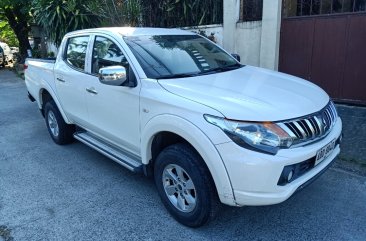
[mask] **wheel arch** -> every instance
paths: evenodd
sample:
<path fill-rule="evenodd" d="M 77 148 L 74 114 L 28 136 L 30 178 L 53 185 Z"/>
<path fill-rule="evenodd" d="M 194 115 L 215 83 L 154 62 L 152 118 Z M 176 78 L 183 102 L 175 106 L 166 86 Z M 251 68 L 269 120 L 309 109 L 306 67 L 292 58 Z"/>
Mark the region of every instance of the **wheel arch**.
<path fill-rule="evenodd" d="M 54 96 L 53 92 L 48 90 L 48 89 L 44 87 L 39 89 L 39 100 L 38 104 L 42 114 L 44 117 L 44 107 L 47 102 L 51 100 L 52 100 L 56 103 L 57 107 L 61 114 L 64 120 L 67 124 L 72 124 L 70 120 L 69 120 L 61 107 L 61 105 L 57 98 Z"/>
<path fill-rule="evenodd" d="M 141 156 L 143 164 L 151 166 L 158 153 L 154 152 L 154 148 L 158 148 L 160 151 L 169 145 L 179 142 L 186 142 L 195 149 L 202 158 L 209 171 L 212 178 L 215 184 L 217 192 L 221 201 L 222 202 L 229 205 L 235 205 L 235 203 L 232 186 L 225 166 L 215 146 L 205 134 L 195 125 L 186 119 L 170 114 L 163 114 L 165 115 L 160 115 L 153 118 L 146 124 L 142 131 L 141 140 Z M 163 142 L 159 147 L 153 146 L 157 139 L 158 138 L 170 136 L 176 139 Z"/>

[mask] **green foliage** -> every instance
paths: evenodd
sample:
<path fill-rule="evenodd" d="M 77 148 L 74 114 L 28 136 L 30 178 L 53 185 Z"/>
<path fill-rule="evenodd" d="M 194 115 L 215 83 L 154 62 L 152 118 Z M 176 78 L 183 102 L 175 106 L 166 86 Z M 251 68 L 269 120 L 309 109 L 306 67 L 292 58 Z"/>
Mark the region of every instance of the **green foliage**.
<path fill-rule="evenodd" d="M 16 7 L 21 11 L 24 13 L 27 13 L 29 10 L 31 1 L 29 0 L 0 0 L 0 8 L 12 8 Z"/>
<path fill-rule="evenodd" d="M 55 53 L 52 51 L 51 51 L 47 53 L 47 57 L 52 58 L 56 57 L 55 56 Z"/>
<path fill-rule="evenodd" d="M 100 0 L 93 3 L 89 5 L 89 9 L 94 13 L 103 19 L 104 25 L 111 26 L 137 26 L 141 25 L 141 18 L 143 9 L 142 8 L 142 4 L 141 0 Z"/>
<path fill-rule="evenodd" d="M 9 25 L 7 21 L 0 21 L 0 41 L 5 42 L 10 46 L 12 47 L 16 47 L 19 46 L 19 43 L 17 38 L 14 32 Z"/>
<path fill-rule="evenodd" d="M 95 14 L 90 10 L 89 5 L 96 5 L 97 1 L 89 0 L 55 0 L 51 1 L 47 0 L 33 0 L 32 14 L 39 25 L 43 28 L 50 40 L 59 46 L 64 35 L 69 32 L 81 29 L 99 27 L 101 24 L 101 18 Z"/>
<path fill-rule="evenodd" d="M 142 0 L 143 14 L 142 18 L 144 26 L 161 27 L 177 27 L 194 26 L 212 24 L 219 24 L 223 22 L 223 0 Z"/>
<path fill-rule="evenodd" d="M 31 51 L 32 53 L 32 57 L 35 58 L 41 58 L 42 56 L 41 51 L 38 49 L 34 49 L 34 47 Z"/>
<path fill-rule="evenodd" d="M 30 6 L 31 2 L 30 0 L 0 0 L 0 21 L 5 21 L 12 30 L 15 35 L 13 35 L 9 29 L 6 25 L 3 26 L 7 38 L 10 45 L 17 45 L 16 42 L 18 42 L 19 46 L 20 53 L 19 54 L 18 61 L 23 62 L 27 55 L 27 49 L 31 49 L 28 38 L 30 29 L 29 24 L 31 17 L 29 13 Z M 16 40 L 15 41 L 14 36 L 16 36 Z"/>

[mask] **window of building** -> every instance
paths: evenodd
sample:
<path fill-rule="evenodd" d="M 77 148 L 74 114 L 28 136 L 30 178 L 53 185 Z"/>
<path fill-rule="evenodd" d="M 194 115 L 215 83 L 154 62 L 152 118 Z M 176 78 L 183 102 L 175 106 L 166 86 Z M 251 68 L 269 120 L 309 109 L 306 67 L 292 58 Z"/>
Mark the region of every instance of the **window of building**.
<path fill-rule="evenodd" d="M 318 15 L 331 14 L 348 13 L 357 12 L 361 12 L 366 11 L 366 0 L 284 0 L 284 17 L 307 16 Z"/>
<path fill-rule="evenodd" d="M 263 0 L 241 0 L 240 5 L 240 20 L 245 22 L 248 21 L 261 21 L 262 19 L 263 4 Z"/>
<path fill-rule="evenodd" d="M 89 38 L 89 36 L 77 36 L 79 37 L 75 37 L 69 38 L 67 43 L 66 50 L 66 54 L 65 59 L 68 64 L 80 70 L 84 71 L 85 65 L 85 60 L 86 54 Z"/>

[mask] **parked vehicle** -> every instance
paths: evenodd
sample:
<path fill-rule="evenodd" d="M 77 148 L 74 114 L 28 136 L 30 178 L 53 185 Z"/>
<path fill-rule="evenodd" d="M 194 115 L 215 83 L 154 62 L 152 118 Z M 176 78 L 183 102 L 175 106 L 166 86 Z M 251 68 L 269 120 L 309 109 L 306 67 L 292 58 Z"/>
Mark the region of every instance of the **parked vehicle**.
<path fill-rule="evenodd" d="M 13 54 L 15 54 L 19 53 L 19 48 L 17 47 L 10 47 L 11 50 Z"/>
<path fill-rule="evenodd" d="M 0 66 L 4 68 L 5 66 L 5 57 L 4 52 L 1 46 L 0 48 Z"/>
<path fill-rule="evenodd" d="M 3 48 L 5 57 L 5 63 L 6 65 L 10 63 L 13 63 L 13 54 L 10 48 L 6 43 L 2 42 L 0 42 L 0 46 Z"/>
<path fill-rule="evenodd" d="M 300 78 L 260 68 L 242 65 L 233 57 L 214 43 L 196 34 L 181 30 L 145 28 L 104 28 L 84 30 L 68 33 L 63 39 L 56 59 L 26 59 L 25 79 L 30 99 L 36 101 L 45 119 L 48 130 L 53 140 L 60 145 L 70 143 L 75 138 L 134 172 L 140 172 L 153 177 L 162 201 L 174 218 L 185 225 L 196 227 L 204 224 L 213 217 L 219 203 L 235 206 L 276 204 L 284 201 L 324 172 L 340 152 L 342 123 L 330 98 L 321 88 Z"/>

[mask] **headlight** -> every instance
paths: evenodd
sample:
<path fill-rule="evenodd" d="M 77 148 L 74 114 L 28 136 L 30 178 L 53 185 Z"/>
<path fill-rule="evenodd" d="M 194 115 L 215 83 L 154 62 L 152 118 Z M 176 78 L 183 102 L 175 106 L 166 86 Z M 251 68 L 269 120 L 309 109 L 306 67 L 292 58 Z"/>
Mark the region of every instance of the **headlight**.
<path fill-rule="evenodd" d="M 210 123 L 217 126 L 223 130 L 228 136 L 231 139 L 237 144 L 245 148 L 257 151 L 274 155 L 282 148 L 289 148 L 293 141 L 291 137 L 282 129 L 274 123 L 268 122 L 245 122 L 233 121 L 222 118 L 209 115 L 204 115 L 204 118 Z"/>

